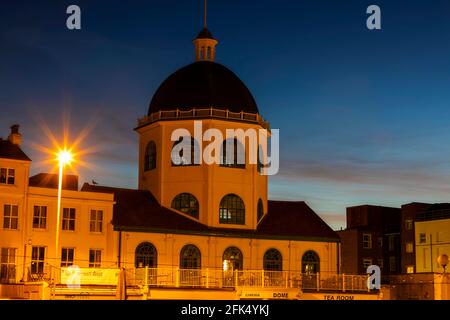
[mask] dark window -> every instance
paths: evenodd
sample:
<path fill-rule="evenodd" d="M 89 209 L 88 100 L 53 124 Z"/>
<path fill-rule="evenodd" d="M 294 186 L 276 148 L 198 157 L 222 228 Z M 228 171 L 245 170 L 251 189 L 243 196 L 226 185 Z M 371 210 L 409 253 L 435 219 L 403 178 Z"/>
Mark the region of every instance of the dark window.
<path fill-rule="evenodd" d="M 144 268 L 142 267 L 156 268 L 157 266 L 157 251 L 155 247 L 150 243 L 148 242 L 144 242 L 137 246 L 135 253 L 135 264 L 136 268 Z"/>
<path fill-rule="evenodd" d="M 199 203 L 197 199 L 192 195 L 188 193 L 184 193 L 178 195 L 173 199 L 171 207 L 175 209 L 191 216 L 195 218 L 199 218 Z"/>
<path fill-rule="evenodd" d="M 147 146 L 145 151 L 144 166 L 144 171 L 147 171 L 152 170 L 156 168 L 157 155 L 156 146 L 155 142 L 151 141 L 147 144 Z"/>
<path fill-rule="evenodd" d="M 5 204 L 4 207 L 4 213 L 3 228 L 6 229 L 13 229 L 17 230 L 18 228 L 18 207 L 17 205 L 13 205 Z"/>
<path fill-rule="evenodd" d="M 236 224 L 245 225 L 245 208 L 244 203 L 239 196 L 233 194 L 229 194 L 222 198 L 219 209 L 219 222 L 225 224 Z"/>
<path fill-rule="evenodd" d="M 263 262 L 263 266 L 264 270 L 269 271 L 282 271 L 282 258 L 281 254 L 278 250 L 274 249 L 268 249 L 264 255 Z"/>
<path fill-rule="evenodd" d="M 191 245 L 187 245 L 182 248 L 180 255 L 180 268 L 183 269 L 200 269 L 201 267 L 201 257 L 200 250 L 195 246 Z"/>
<path fill-rule="evenodd" d="M 74 249 L 72 248 L 62 248 L 61 255 L 61 267 L 68 267 L 73 265 L 74 261 Z"/>
<path fill-rule="evenodd" d="M 224 251 L 223 258 L 223 267 L 224 271 L 244 270 L 243 269 L 243 257 L 242 253 L 238 248 L 234 247 L 229 247 Z"/>
<path fill-rule="evenodd" d="M 103 211 L 101 210 L 91 210 L 90 215 L 90 232 L 102 233 L 103 219 Z"/>
<path fill-rule="evenodd" d="M 366 249 L 371 249 L 372 247 L 372 235 L 370 234 L 363 234 L 363 239 L 362 244 L 363 242 L 363 248 Z"/>
<path fill-rule="evenodd" d="M 67 231 L 75 231 L 75 226 L 76 212 L 75 208 L 63 208 L 63 209 L 62 230 Z"/>
<path fill-rule="evenodd" d="M 190 137 L 180 137 L 178 141 L 173 144 L 174 149 L 177 145 L 179 149 L 180 147 L 179 153 L 172 155 L 172 148 L 171 152 L 172 166 L 195 166 L 200 164 L 200 157 L 199 146 L 197 142 L 194 138 Z"/>
<path fill-rule="evenodd" d="M 89 267 L 92 268 L 100 268 L 101 266 L 101 250 L 99 249 L 90 249 L 89 252 Z"/>
<path fill-rule="evenodd" d="M 257 211 L 257 222 L 259 222 L 262 218 L 264 214 L 264 209 L 262 199 L 260 199 L 258 200 Z"/>
<path fill-rule="evenodd" d="M 225 167 L 245 169 L 245 150 L 241 142 L 239 142 L 236 138 L 233 140 L 224 140 L 222 147 L 222 157 L 221 166 Z M 228 151 L 227 147 L 233 149 Z"/>
<path fill-rule="evenodd" d="M 1 253 L 0 260 L 0 283 L 5 282 L 14 282 L 16 277 L 16 249 L 14 248 L 1 248 L 0 255 Z"/>
<path fill-rule="evenodd" d="M 34 206 L 33 217 L 33 228 L 38 229 L 44 229 L 46 228 L 47 214 L 47 207 L 45 206 Z"/>
<path fill-rule="evenodd" d="M 320 272 L 320 261 L 319 257 L 317 253 L 313 251 L 308 251 L 303 255 L 302 260 L 302 273 L 309 274 L 315 274 Z"/>
<path fill-rule="evenodd" d="M 45 247 L 39 246 L 33 246 L 32 249 L 31 271 L 32 274 L 40 274 L 44 273 L 45 253 Z"/>
<path fill-rule="evenodd" d="M 5 184 L 14 185 L 15 181 L 15 169 L 9 168 L 1 168 L 0 171 L 0 184 Z"/>

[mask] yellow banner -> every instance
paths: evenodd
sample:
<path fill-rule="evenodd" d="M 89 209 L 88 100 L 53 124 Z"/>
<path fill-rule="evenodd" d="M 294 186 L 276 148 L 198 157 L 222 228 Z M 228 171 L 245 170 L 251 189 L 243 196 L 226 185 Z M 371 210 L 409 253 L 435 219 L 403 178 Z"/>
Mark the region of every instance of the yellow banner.
<path fill-rule="evenodd" d="M 61 284 L 64 284 L 72 286 L 81 285 L 117 285 L 118 281 L 119 269 L 111 269 L 89 268 L 80 268 L 74 266 L 66 268 L 61 268 Z"/>

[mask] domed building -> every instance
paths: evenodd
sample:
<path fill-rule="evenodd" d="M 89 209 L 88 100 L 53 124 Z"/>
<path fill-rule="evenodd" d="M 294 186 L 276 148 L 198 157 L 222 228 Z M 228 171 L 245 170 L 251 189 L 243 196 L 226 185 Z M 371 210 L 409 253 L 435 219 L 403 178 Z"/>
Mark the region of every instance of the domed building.
<path fill-rule="evenodd" d="M 264 174 L 266 159 L 253 160 L 249 146 L 262 144 L 246 133 L 270 129 L 268 122 L 263 119 L 253 95 L 235 73 L 215 61 L 217 41 L 205 27 L 194 40 L 195 62 L 171 74 L 154 93 L 144 117 L 139 120 L 135 130 L 139 137 L 138 189 L 121 189 L 86 183 L 78 190 L 78 177 L 65 175 L 60 180 L 56 174 L 39 174 L 29 178 L 31 160 L 21 149 L 22 136 L 17 125 L 12 126 L 8 140 L 0 139 L 0 212 L 3 208 L 3 226 L 0 230 L 0 250 L 3 257 L 0 266 L 0 282 L 26 287 L 35 283 L 53 283 L 53 298 L 94 297 L 112 298 L 111 290 L 118 282 L 118 268 L 124 268 L 133 299 L 299 299 L 308 291 L 342 288 L 346 285 L 339 274 L 339 237 L 305 202 L 272 201 L 268 199 L 268 176 Z M 78 273 L 81 287 L 75 288 L 68 286 Z M 42 285 L 40 299 L 51 294 L 48 285 Z M 242 136 L 227 136 L 229 130 L 242 131 Z M 228 137 L 225 141 L 215 140 L 218 135 Z M 212 160 L 204 157 L 209 149 Z M 184 146 L 180 152 L 174 152 L 180 145 Z M 27 292 L 22 288 L 11 292 Z"/>
<path fill-rule="evenodd" d="M 338 273 L 338 236 L 305 202 L 268 201 L 268 177 L 260 173 L 259 165 L 249 163 L 249 150 L 245 149 L 245 163 L 208 164 L 201 160 L 202 151 L 206 147 L 201 134 L 207 129 L 217 129 L 225 136 L 226 129 L 269 129 L 269 124 L 263 119 L 253 96 L 247 87 L 234 72 L 215 61 L 217 41 L 205 27 L 193 42 L 195 50 L 195 62 L 178 70 L 165 79 L 153 95 L 146 116 L 139 120 L 136 130 L 139 135 L 139 190 L 126 190 L 84 185 L 86 191 L 114 192 L 115 196 L 114 227 L 120 234 L 120 262 L 123 267 L 146 268 L 154 273 L 152 296 L 156 298 L 186 297 L 219 298 L 246 298 L 256 294 L 262 298 L 284 290 L 290 299 L 297 297 L 302 290 L 301 279 L 303 274 L 309 274 L 309 285 L 316 286 L 319 272 L 325 276 Z M 178 141 L 171 141 L 172 132 L 181 128 L 189 135 L 193 152 L 182 156 L 189 161 L 174 164 L 171 151 Z M 216 288 L 217 292 L 205 294 L 191 289 L 182 291 L 191 287 Z M 160 289 L 166 285 L 181 288 L 177 292 Z M 235 150 L 241 147 L 242 140 L 234 139 Z M 195 131 L 200 122 L 202 130 L 200 134 Z M 236 290 L 224 292 L 222 288 L 233 288 Z"/>

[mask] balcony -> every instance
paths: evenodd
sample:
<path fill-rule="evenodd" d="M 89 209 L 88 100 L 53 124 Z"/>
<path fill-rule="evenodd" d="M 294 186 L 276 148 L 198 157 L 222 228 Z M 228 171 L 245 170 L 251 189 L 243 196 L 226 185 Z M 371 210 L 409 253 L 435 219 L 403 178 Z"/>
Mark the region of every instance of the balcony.
<path fill-rule="evenodd" d="M 161 268 L 126 268 L 127 288 L 143 288 L 147 287 L 154 288 L 233 289 L 297 289 L 307 292 L 368 292 L 366 275 L 351 275 L 331 273 L 306 274 L 296 271 L 237 270 L 233 271 L 225 271 L 221 269 L 181 269 L 177 267 L 165 267 Z M 119 269 L 105 268 L 79 268 L 77 272 L 79 276 L 78 282 L 80 286 L 116 286 L 118 277 Z M 63 286 L 69 286 L 68 279 L 72 279 L 70 285 L 75 285 L 77 281 L 70 273 L 67 268 L 59 268 L 46 265 L 44 273 L 30 276 L 28 282 L 39 282 L 44 281 Z"/>
<path fill-rule="evenodd" d="M 235 121 L 239 121 L 259 124 L 265 129 L 269 130 L 270 127 L 268 122 L 263 119 L 259 114 L 255 114 L 242 112 L 237 113 L 225 110 L 212 108 L 205 108 L 199 109 L 195 108 L 187 111 L 184 111 L 177 109 L 166 111 L 162 111 L 156 112 L 142 118 L 138 119 L 138 128 L 160 120 L 174 120 L 197 119 L 203 119 L 208 118 L 221 119 Z"/>

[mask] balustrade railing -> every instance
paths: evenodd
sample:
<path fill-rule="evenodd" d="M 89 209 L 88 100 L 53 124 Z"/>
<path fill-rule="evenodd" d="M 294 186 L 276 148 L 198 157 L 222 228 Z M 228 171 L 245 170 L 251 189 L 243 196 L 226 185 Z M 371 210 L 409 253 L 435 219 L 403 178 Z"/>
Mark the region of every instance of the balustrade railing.
<path fill-rule="evenodd" d="M 177 109 L 173 110 L 163 111 L 156 112 L 144 117 L 138 119 L 138 127 L 152 123 L 156 121 L 163 120 L 206 118 L 215 118 L 222 119 L 235 120 L 247 122 L 253 122 L 261 125 L 264 129 L 269 129 L 269 123 L 266 121 L 258 114 L 242 112 L 232 112 L 227 110 L 211 108 L 203 108 L 199 109 L 195 108 L 190 110 L 181 110 Z"/>

